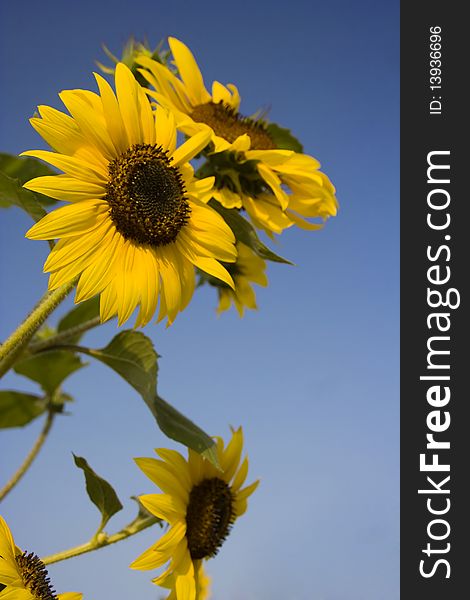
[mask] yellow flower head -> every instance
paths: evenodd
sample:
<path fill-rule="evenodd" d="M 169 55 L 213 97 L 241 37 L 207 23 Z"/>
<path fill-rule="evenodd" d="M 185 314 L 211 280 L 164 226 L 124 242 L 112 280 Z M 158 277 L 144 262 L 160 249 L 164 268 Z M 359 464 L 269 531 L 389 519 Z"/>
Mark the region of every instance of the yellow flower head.
<path fill-rule="evenodd" d="M 218 313 L 228 310 L 233 302 L 241 318 L 243 317 L 245 308 L 253 309 L 257 309 L 256 296 L 251 284 L 255 283 L 261 286 L 267 286 L 268 282 L 265 272 L 266 264 L 264 260 L 256 254 L 247 246 L 239 242 L 237 244 L 238 257 L 236 263 L 228 265 L 228 269 L 234 279 L 235 285 L 234 290 L 223 284 L 217 285 L 219 297 Z"/>
<path fill-rule="evenodd" d="M 219 179 L 213 196 L 227 208 L 245 208 L 255 225 L 269 233 L 278 233 L 295 224 L 304 229 L 319 229 L 321 224 L 308 221 L 309 217 L 325 219 L 336 214 L 337 206 L 334 188 L 327 176 L 319 171 L 320 163 L 311 156 L 279 147 L 270 130 L 263 121 L 245 117 L 239 113 L 240 98 L 237 88 L 231 84 L 225 86 L 217 81 L 213 83 L 211 95 L 206 89 L 201 72 L 190 50 L 181 41 L 169 37 L 169 44 L 180 79 L 167 67 L 144 55 L 136 57 L 136 62 L 145 68 L 139 71 L 156 90 L 149 92 L 159 103 L 168 107 L 174 112 L 178 128 L 189 136 L 204 131 L 210 132 L 215 155 L 225 152 L 231 157 L 225 166 L 218 158 L 214 163 Z"/>
<path fill-rule="evenodd" d="M 243 446 L 243 434 L 241 428 L 234 432 L 226 448 L 222 439 L 218 438 L 216 448 L 220 470 L 196 452 L 189 449 L 188 460 L 174 450 L 160 449 L 155 450 L 162 460 L 150 458 L 136 458 L 136 464 L 164 493 L 143 495 L 139 499 L 148 511 L 169 523 L 170 527 L 162 537 L 131 564 L 131 568 L 145 570 L 157 568 L 170 561 L 167 571 L 152 581 L 158 585 L 169 585 L 173 590 L 175 600 L 202 600 L 207 587 L 205 580 L 200 577 L 201 561 L 214 556 L 222 545 L 236 519 L 246 511 L 248 498 L 258 486 L 258 480 L 242 489 L 248 472 L 248 460 L 246 456 L 240 465 Z"/>
<path fill-rule="evenodd" d="M 5 520 L 0 515 L 0 600 L 82 600 L 82 593 L 69 592 L 57 595 L 51 586 L 44 563 L 33 553 L 22 552 L 15 544 L 12 534 Z"/>
<path fill-rule="evenodd" d="M 82 90 L 63 91 L 60 96 L 71 116 L 46 106 L 38 107 L 40 118 L 31 118 L 31 124 L 55 151 L 29 151 L 24 154 L 42 159 L 63 171 L 63 175 L 39 177 L 26 183 L 24 187 L 69 203 L 48 214 L 27 232 L 26 237 L 41 240 L 60 239 L 45 262 L 44 270 L 50 273 L 49 290 L 79 277 L 75 301 L 80 302 L 100 293 L 100 313 L 103 321 L 117 315 L 121 326 L 139 306 L 136 326 L 144 326 L 151 320 L 160 301 L 159 320 L 168 317 L 169 324 L 189 302 L 195 288 L 195 266 L 233 287 L 233 279 L 219 261 L 232 262 L 237 258 L 233 233 L 222 218 L 206 204 L 211 196 L 213 178 L 195 179 L 193 169 L 188 162 L 207 145 L 211 135 L 201 131 L 177 148 L 174 116 L 161 106 L 154 113 L 144 91 L 124 64 L 118 63 L 115 74 L 116 94 L 100 75 L 95 74 L 100 94 Z"/>

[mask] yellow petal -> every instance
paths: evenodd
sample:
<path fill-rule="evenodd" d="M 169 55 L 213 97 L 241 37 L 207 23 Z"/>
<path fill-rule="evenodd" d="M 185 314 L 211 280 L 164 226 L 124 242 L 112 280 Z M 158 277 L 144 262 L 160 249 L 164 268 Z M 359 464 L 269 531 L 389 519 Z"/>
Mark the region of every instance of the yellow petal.
<path fill-rule="evenodd" d="M 147 510 L 157 517 L 165 520 L 170 523 L 174 523 L 186 515 L 185 507 L 180 501 L 171 495 L 161 494 L 149 494 L 147 495 L 139 496 L 139 499 Z"/>
<path fill-rule="evenodd" d="M 212 193 L 213 197 L 221 204 L 226 208 L 242 208 L 242 201 L 241 197 L 237 193 L 233 192 L 227 188 L 221 188 L 219 189 L 214 189 Z"/>
<path fill-rule="evenodd" d="M 139 110 L 142 135 L 142 142 L 153 145 L 155 142 L 155 120 L 148 97 L 144 90 L 141 86 L 138 86 L 138 94 Z"/>
<path fill-rule="evenodd" d="M 231 106 L 238 111 L 238 110 L 240 103 L 240 97 L 238 89 L 234 84 L 227 84 L 227 88 L 231 91 L 232 95 L 232 97 L 230 103 Z"/>
<path fill-rule="evenodd" d="M 173 160 L 172 166 L 178 166 L 190 160 L 202 150 L 209 143 L 211 136 L 211 132 L 208 130 L 204 131 L 201 131 L 193 136 L 189 139 L 173 152 L 172 156 Z"/>
<path fill-rule="evenodd" d="M 106 121 L 107 129 L 112 140 L 117 153 L 123 153 L 128 147 L 128 142 L 127 135 L 122 118 L 117 99 L 111 87 L 107 81 L 97 73 L 94 73 L 99 89 L 101 98 L 103 114 Z"/>
<path fill-rule="evenodd" d="M 164 493 L 177 496 L 183 502 L 187 503 L 188 499 L 188 489 L 179 481 L 177 476 L 172 468 L 168 464 L 163 461 L 151 458 L 142 457 L 134 459 L 139 468 L 144 472 L 146 476 L 158 486 Z"/>
<path fill-rule="evenodd" d="M 188 551 L 177 568 L 175 570 L 176 583 L 175 584 L 177 600 L 196 600 L 196 590 L 194 572 L 194 566 Z"/>
<path fill-rule="evenodd" d="M 292 211 L 288 210 L 287 209 L 286 213 L 293 222 L 299 227 L 303 229 L 312 231 L 314 230 L 318 230 L 323 228 L 323 224 L 311 223 L 302 218 L 298 215 Z"/>
<path fill-rule="evenodd" d="M 187 90 L 188 95 L 193 105 L 202 104 L 211 100 L 211 98 L 205 87 L 202 75 L 192 53 L 187 46 L 175 38 L 169 37 L 168 41 L 179 72 Z"/>
<path fill-rule="evenodd" d="M 252 218 L 256 219 L 257 222 L 261 223 L 263 227 L 275 233 L 282 233 L 283 230 L 293 225 L 292 220 L 283 212 L 278 204 L 266 199 L 265 197 L 259 197 L 254 200 L 246 195 L 243 200 L 244 207 Z"/>
<path fill-rule="evenodd" d="M 15 543 L 13 537 L 9 528 L 6 522 L 0 514 L 0 554 L 5 560 L 10 562 L 14 561 L 15 553 Z"/>
<path fill-rule="evenodd" d="M 235 473 L 238 467 L 243 447 L 243 430 L 240 428 L 234 432 L 232 438 L 227 446 L 227 447 L 220 458 L 225 480 L 229 482 Z"/>
<path fill-rule="evenodd" d="M 137 306 L 139 301 L 139 281 L 137 269 L 133 266 L 137 261 L 139 250 L 130 241 L 122 248 L 117 269 L 117 274 L 113 281 L 116 288 L 118 305 L 118 325 L 120 326 L 127 321 Z"/>
<path fill-rule="evenodd" d="M 158 568 L 167 562 L 172 556 L 175 547 L 182 539 L 186 532 L 186 525 L 183 521 L 179 521 L 173 526 L 154 544 L 129 565 L 132 569 L 146 570 Z"/>
<path fill-rule="evenodd" d="M 215 103 L 223 102 L 226 104 L 231 105 L 232 96 L 228 89 L 223 85 L 217 81 L 214 81 L 212 85 L 212 101 Z"/>
<path fill-rule="evenodd" d="M 231 487 L 233 492 L 237 492 L 243 484 L 246 479 L 248 472 L 248 459 L 249 458 L 245 457 L 241 465 L 232 482 Z"/>
<path fill-rule="evenodd" d="M 196 266 L 205 272 L 219 279 L 228 285 L 233 289 L 236 287 L 231 276 L 227 270 L 216 260 L 212 258 L 204 257 L 193 256 L 194 261 L 188 256 L 191 261 Z"/>
<path fill-rule="evenodd" d="M 86 200 L 77 203 L 61 207 L 53 211 L 44 217 L 29 230 L 25 235 L 28 239 L 46 240 L 66 237 L 70 237 L 89 232 L 101 224 L 109 208 L 106 202 L 99 200 Z"/>
<path fill-rule="evenodd" d="M 103 239 L 100 245 L 100 256 L 85 269 L 81 274 L 76 290 L 75 303 L 81 302 L 91 298 L 105 289 L 115 276 L 115 265 L 119 247 L 122 242 L 122 237 L 112 226 L 109 232 Z"/>
<path fill-rule="evenodd" d="M 277 166 L 285 164 L 294 153 L 293 151 L 287 150 L 277 149 L 275 150 L 249 150 L 246 154 L 246 158 L 249 160 L 257 160 L 262 162 L 270 166 Z"/>
<path fill-rule="evenodd" d="M 175 450 L 167 449 L 163 448 L 159 448 L 155 450 L 158 455 L 169 464 L 173 467 L 174 470 L 178 473 L 183 485 L 188 489 L 191 487 L 191 481 L 189 471 L 189 466 L 187 462 L 181 454 Z"/>
<path fill-rule="evenodd" d="M 87 182 L 99 185 L 107 183 L 107 175 L 100 165 L 96 164 L 92 165 L 80 158 L 64 155 L 49 151 L 38 150 L 23 152 L 20 156 L 31 156 L 47 162 L 72 177 Z"/>
<path fill-rule="evenodd" d="M 114 159 L 116 151 L 113 144 L 106 127 L 106 122 L 102 114 L 98 114 L 92 110 L 90 110 L 90 106 L 80 93 L 74 90 L 68 90 L 60 93 L 59 96 L 79 127 L 84 136 L 89 142 L 93 143 L 101 154 L 106 157 L 109 162 Z M 100 108 L 101 110 L 101 101 L 97 95 Z"/>
<path fill-rule="evenodd" d="M 248 486 L 244 488 L 237 493 L 237 499 L 241 501 L 246 499 L 255 491 L 259 484 L 259 479 Z"/>
<path fill-rule="evenodd" d="M 144 327 L 153 317 L 157 307 L 160 288 L 160 276 L 156 257 L 152 249 L 146 248 L 141 251 L 139 261 L 142 261 L 142 269 L 143 273 L 140 291 L 141 304 L 139 313 L 134 327 Z"/>
<path fill-rule="evenodd" d="M 115 316 L 117 313 L 117 295 L 115 287 L 112 282 L 103 290 L 100 296 L 100 316 L 101 322 L 104 322 Z"/>
<path fill-rule="evenodd" d="M 165 108 L 159 105 L 157 105 L 155 120 L 156 136 L 156 144 L 162 146 L 164 150 L 168 150 L 171 155 L 175 151 L 177 139 L 175 119 L 173 114 Z"/>
<path fill-rule="evenodd" d="M 44 265 L 44 272 L 49 272 L 61 269 L 67 265 L 86 255 L 91 252 L 96 252 L 100 245 L 111 224 L 104 220 L 96 229 L 83 235 L 61 238 L 50 253 Z"/>
<path fill-rule="evenodd" d="M 169 323 L 172 323 L 180 309 L 181 303 L 181 286 L 180 275 L 176 263 L 176 251 L 172 243 L 164 247 L 155 249 L 155 254 L 158 261 L 158 266 L 161 276 L 161 280 L 165 302 L 166 312 Z"/>
<path fill-rule="evenodd" d="M 289 202 L 289 198 L 287 194 L 281 187 L 281 181 L 277 175 L 266 165 L 261 162 L 257 164 L 257 169 L 259 173 L 263 179 L 273 192 L 281 207 L 284 211 L 288 206 Z"/>
<path fill-rule="evenodd" d="M 139 115 L 139 103 L 138 84 L 128 67 L 122 63 L 118 63 L 116 67 L 115 76 L 116 91 L 123 123 L 127 133 L 128 143 L 129 146 L 142 142 L 143 140 Z"/>
<path fill-rule="evenodd" d="M 45 195 L 58 200 L 73 202 L 82 200 L 102 198 L 107 193 L 104 185 L 97 183 L 92 183 L 64 175 L 56 175 L 54 176 L 43 176 L 32 179 L 23 185 L 25 188 Z"/>

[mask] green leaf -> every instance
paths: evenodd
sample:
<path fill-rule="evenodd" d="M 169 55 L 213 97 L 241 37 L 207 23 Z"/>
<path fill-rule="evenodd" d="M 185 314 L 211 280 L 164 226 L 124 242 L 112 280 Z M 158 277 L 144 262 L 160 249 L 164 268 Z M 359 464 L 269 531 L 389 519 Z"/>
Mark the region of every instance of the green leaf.
<path fill-rule="evenodd" d="M 168 437 L 183 444 L 188 447 L 200 453 L 218 467 L 217 454 L 215 450 L 214 440 L 190 420 L 159 396 L 155 395 L 151 403 L 147 403 L 152 413 L 155 417 L 160 428 Z"/>
<path fill-rule="evenodd" d="M 59 322 L 57 331 L 61 333 L 78 326 L 100 315 L 99 300 L 99 296 L 96 296 L 86 301 L 79 304 L 66 314 Z M 69 343 L 77 343 L 83 335 L 83 332 L 72 336 L 68 339 Z"/>
<path fill-rule="evenodd" d="M 0 152 L 0 171 L 11 177 L 16 179 L 22 184 L 31 179 L 41 176 L 55 175 L 58 173 L 37 159 L 29 157 L 20 157 Z"/>
<path fill-rule="evenodd" d="M 102 478 L 90 467 L 85 459 L 73 454 L 76 466 L 84 471 L 87 492 L 91 500 L 101 513 L 102 519 L 96 535 L 103 530 L 110 518 L 115 514 L 120 511 L 123 507 L 114 489 L 107 481 Z"/>
<path fill-rule="evenodd" d="M 24 426 L 42 414 L 46 411 L 46 400 L 38 396 L 15 391 L 0 391 L 0 428 L 7 428 Z"/>
<path fill-rule="evenodd" d="M 125 379 L 147 402 L 151 400 L 155 394 L 157 373 L 157 354 L 150 339 L 140 332 L 130 330 L 126 330 L 115 336 L 107 346 L 99 350 L 89 349 L 82 349 L 89 355 L 99 360 L 110 367 Z"/>
<path fill-rule="evenodd" d="M 297 138 L 293 135 L 289 129 L 280 127 L 280 126 L 274 123 L 270 123 L 267 127 L 267 131 L 279 149 L 283 149 L 292 150 L 299 153 L 303 153 L 303 147 Z"/>
<path fill-rule="evenodd" d="M 211 200 L 208 204 L 221 215 L 233 232 L 237 240 L 250 247 L 257 255 L 266 260 L 292 265 L 293 263 L 276 254 L 261 242 L 254 228 L 246 219 L 241 216 L 240 212 L 236 209 L 228 209 L 224 207 L 217 201 Z"/>
<path fill-rule="evenodd" d="M 17 180 L 11 178 L 0 172 L 0 207 L 7 208 L 13 205 L 19 206 L 33 218 L 33 220 L 37 222 L 47 214 L 45 210 L 42 207 L 34 193 L 22 187 Z"/>
<path fill-rule="evenodd" d="M 140 332 L 128 330 L 117 334 L 106 347 L 99 350 L 80 348 L 82 352 L 99 360 L 111 368 L 124 378 L 142 397 L 154 416 L 161 430 L 169 437 L 203 454 L 215 464 L 217 464 L 214 448 L 214 441 L 200 428 L 156 394 L 157 373 L 158 369 L 157 360 L 158 356 L 150 339 Z"/>
<path fill-rule="evenodd" d="M 11 178 L 16 179 L 21 185 L 34 178 L 42 176 L 47 176 L 56 175 L 58 173 L 37 159 L 30 157 L 20 157 L 4 153 L 0 153 L 0 171 Z M 57 200 L 35 192 L 36 197 L 41 204 L 45 206 L 49 206 L 57 203 Z"/>
<path fill-rule="evenodd" d="M 16 364 L 14 368 L 15 372 L 28 378 L 40 384 L 44 391 L 48 394 L 52 396 L 56 391 L 65 379 L 85 365 L 77 355 L 64 350 L 53 350 L 43 352 L 27 357 Z"/>

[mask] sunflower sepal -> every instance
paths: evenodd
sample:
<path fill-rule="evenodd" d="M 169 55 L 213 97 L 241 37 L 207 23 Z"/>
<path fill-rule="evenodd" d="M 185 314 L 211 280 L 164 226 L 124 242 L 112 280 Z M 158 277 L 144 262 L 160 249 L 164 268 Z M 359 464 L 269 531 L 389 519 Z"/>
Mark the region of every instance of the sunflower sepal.
<path fill-rule="evenodd" d="M 215 177 L 215 189 L 227 188 L 231 191 L 241 196 L 245 194 L 255 196 L 264 191 L 265 187 L 264 181 L 260 176 L 257 168 L 258 160 L 247 160 L 242 152 L 230 150 L 219 152 L 209 152 L 206 156 L 206 162 L 197 172 L 198 177 L 206 177 L 211 176 Z"/>
<path fill-rule="evenodd" d="M 171 68 L 171 64 L 169 60 L 171 54 L 169 50 L 162 50 L 164 42 L 162 39 L 154 50 L 152 50 L 147 40 L 140 42 L 131 36 L 124 46 L 120 59 L 114 55 L 105 44 L 102 44 L 103 51 L 111 62 L 112 66 L 105 65 L 100 61 L 96 60 L 95 63 L 103 73 L 110 75 L 114 74 L 116 65 L 121 62 L 127 65 L 140 84 L 144 87 L 148 85 L 145 79 L 140 75 L 136 58 L 144 56 L 156 61 L 161 64 L 165 65 L 167 68 Z"/>
<path fill-rule="evenodd" d="M 300 141 L 296 138 L 288 128 L 284 128 L 273 122 L 266 125 L 266 129 L 278 148 L 281 149 L 291 150 L 297 153 L 303 153 L 303 146 Z"/>

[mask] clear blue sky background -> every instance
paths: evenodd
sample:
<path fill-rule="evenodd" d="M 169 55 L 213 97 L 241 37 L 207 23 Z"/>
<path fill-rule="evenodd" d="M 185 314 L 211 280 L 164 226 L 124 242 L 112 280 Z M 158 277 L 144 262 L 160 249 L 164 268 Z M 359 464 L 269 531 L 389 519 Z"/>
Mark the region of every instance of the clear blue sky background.
<path fill-rule="evenodd" d="M 270 117 L 299 135 L 307 152 L 318 158 L 337 188 L 341 211 L 319 234 L 290 229 L 280 237 L 275 248 L 298 266 L 268 265 L 269 287 L 258 292 L 259 309 L 240 320 L 234 312 L 215 317 L 216 298 L 213 289 L 202 289 L 171 328 L 151 325 L 145 329 L 160 354 L 159 392 L 212 434 L 227 434 L 229 425 L 244 425 L 252 478 L 262 478 L 261 486 L 217 557 L 208 564 L 215 600 L 395 600 L 398 596 L 398 284 L 399 3 L 390 0 L 258 2 L 64 1 L 53 0 L 40 3 L 29 1 L 1 3 L 1 150 L 14 153 L 44 146 L 27 121 L 39 103 L 61 107 L 56 93 L 66 88 L 93 88 L 94 59 L 105 60 L 99 45 L 103 42 L 117 54 L 131 34 L 155 44 L 164 36 L 175 35 L 192 47 L 209 86 L 213 79 L 237 84 L 242 96 L 242 111 L 249 115 L 261 107 L 271 107 Z M 45 555 L 88 540 L 100 518 L 86 497 L 82 473 L 73 464 L 71 452 L 86 457 L 92 466 L 115 486 L 126 508 L 109 523 L 108 531 L 115 531 L 133 518 L 134 508 L 129 496 L 156 490 L 132 463 L 133 456 L 150 456 L 153 448 L 167 444 L 138 395 L 106 367 L 91 363 L 87 370 L 71 377 L 64 388 L 77 399 L 70 409 L 72 416 L 58 419 L 45 448 L 27 476 L 0 508 L 21 546 Z M 114 547 L 49 567 L 57 591 L 83 590 L 85 600 L 160 598 L 147 573 L 130 571 L 126 566 L 154 541 L 158 530 L 150 530 Z M 32 222 L 18 209 L 1 212 L 1 337 L 8 335 L 46 288 L 42 267 L 48 245 L 22 238 Z M 38 422 L 24 429 L 0 433 L 0 484 L 6 480 L 28 451 L 42 423 Z M 113 322 L 84 338 L 93 346 L 104 346 L 117 329 Z M 32 385 L 9 376 L 4 385 L 32 391 Z"/>

